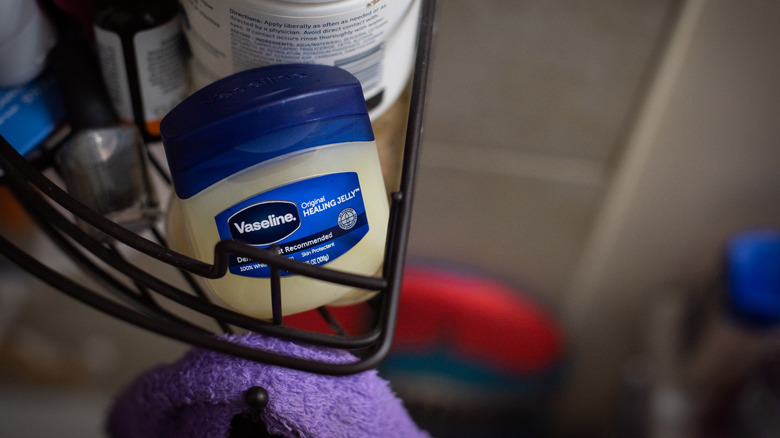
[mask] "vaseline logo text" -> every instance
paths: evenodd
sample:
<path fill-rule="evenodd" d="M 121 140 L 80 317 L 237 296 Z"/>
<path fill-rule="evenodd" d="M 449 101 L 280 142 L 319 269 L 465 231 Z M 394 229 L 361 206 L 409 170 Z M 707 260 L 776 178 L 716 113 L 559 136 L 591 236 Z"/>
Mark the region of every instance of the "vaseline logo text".
<path fill-rule="evenodd" d="M 288 201 L 267 201 L 251 205 L 237 212 L 228 219 L 231 237 L 252 245 L 269 245 L 280 241 L 291 235 L 301 226 L 299 212 L 296 204 Z"/>
<path fill-rule="evenodd" d="M 233 223 L 239 234 L 243 234 L 247 232 L 258 231 L 279 225 L 293 222 L 298 219 L 289 213 L 282 216 L 269 215 L 265 220 L 249 223 L 242 221 L 239 223 Z"/>

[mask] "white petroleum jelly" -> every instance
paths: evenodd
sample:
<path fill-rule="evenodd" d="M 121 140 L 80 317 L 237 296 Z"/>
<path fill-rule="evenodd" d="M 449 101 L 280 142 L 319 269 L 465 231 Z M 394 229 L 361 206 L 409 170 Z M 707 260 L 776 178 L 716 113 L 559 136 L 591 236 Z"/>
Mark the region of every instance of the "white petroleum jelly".
<path fill-rule="evenodd" d="M 331 66 L 297 64 L 270 66 L 247 71 L 224 78 L 190 96 L 163 119 L 161 130 L 175 189 L 166 221 L 171 248 L 206 262 L 213 261 L 215 244 L 222 239 L 234 239 L 259 248 L 275 247 L 284 257 L 361 275 L 375 275 L 381 271 L 388 221 L 388 204 L 375 142 L 359 81 L 344 70 Z M 268 265 L 231 253 L 227 275 L 206 282 L 213 292 L 237 311 L 260 318 L 272 316 Z M 374 293 L 290 273 L 282 272 L 282 314 L 287 315 L 329 304 L 348 304 L 368 299 Z"/>

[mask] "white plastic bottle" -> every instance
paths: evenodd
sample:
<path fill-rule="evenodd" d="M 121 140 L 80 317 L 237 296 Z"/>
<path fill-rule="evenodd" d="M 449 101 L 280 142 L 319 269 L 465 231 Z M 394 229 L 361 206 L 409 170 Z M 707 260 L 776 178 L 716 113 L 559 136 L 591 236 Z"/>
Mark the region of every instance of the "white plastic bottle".
<path fill-rule="evenodd" d="M 45 68 L 47 55 L 57 41 L 57 33 L 36 1 L 22 0 L 3 0 L 0 4 L 0 87 L 9 87 L 20 86 L 34 79 Z"/>
<path fill-rule="evenodd" d="M 372 120 L 381 115 L 398 99 L 407 83 L 413 67 L 420 0 L 181 0 L 184 13 L 184 31 L 193 54 L 192 75 L 195 86 L 200 87 L 230 74 L 259 66 L 288 63 L 314 63 L 341 67 L 355 75 L 361 82 Z"/>

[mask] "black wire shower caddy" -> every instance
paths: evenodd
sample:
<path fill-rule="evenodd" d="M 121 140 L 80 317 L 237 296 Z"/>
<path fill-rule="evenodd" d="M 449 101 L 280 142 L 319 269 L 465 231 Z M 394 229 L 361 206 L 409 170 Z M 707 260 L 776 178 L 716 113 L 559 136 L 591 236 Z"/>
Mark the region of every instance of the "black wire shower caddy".
<path fill-rule="evenodd" d="M 0 234 L 0 254 L 52 287 L 85 304 L 126 322 L 179 341 L 245 359 L 318 374 L 347 375 L 377 367 L 388 353 L 392 342 L 410 226 L 413 196 L 434 26 L 435 0 L 422 0 L 400 185 L 399 190 L 391 194 L 389 224 L 382 277 L 357 275 L 287 259 L 272 250 L 252 247 L 232 240 L 217 242 L 213 264 L 202 262 L 169 249 L 165 244 L 165 238 L 154 226 L 149 229 L 155 241 L 145 238 L 105 218 L 72 197 L 17 152 L 5 139 L 0 136 L 0 167 L 4 172 L 3 178 L 19 202 L 57 247 L 115 294 L 110 298 L 47 266 Z M 325 333 L 286 326 L 281 315 L 282 294 L 280 276 L 281 270 L 315 279 L 379 292 L 371 304 L 376 314 L 370 327 L 358 335 L 346 335 L 337 319 L 324 307 L 317 309 L 334 333 Z M 247 316 L 210 302 L 194 277 L 218 278 L 226 274 L 228 254 L 250 257 L 271 266 L 272 320 L 261 320 Z M 232 332 L 234 328 L 301 343 L 353 351 L 357 358 L 355 362 L 334 364 L 282 355 L 233 343 L 218 335 Z M 128 261 L 117 248 L 118 243 L 181 271 L 192 290 L 186 291 L 170 284 Z M 214 319 L 220 328 L 220 334 L 205 328 L 157 304 L 160 297 Z M 70 217 L 62 213 L 63 209 L 114 239 L 110 244 L 100 241 L 86 232 Z M 132 287 L 120 278 L 131 279 Z"/>

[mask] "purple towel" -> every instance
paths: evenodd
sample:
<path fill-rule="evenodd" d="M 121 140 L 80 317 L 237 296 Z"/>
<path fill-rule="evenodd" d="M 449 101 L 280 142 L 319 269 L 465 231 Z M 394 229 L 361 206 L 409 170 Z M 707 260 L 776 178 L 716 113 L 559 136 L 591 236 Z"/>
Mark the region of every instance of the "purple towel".
<path fill-rule="evenodd" d="M 427 433 L 420 430 L 409 416 L 401 401 L 391 392 L 388 383 L 371 370 L 354 375 L 339 377 L 318 375 L 254 362 L 203 349 L 193 349 L 175 363 L 152 368 L 141 375 L 119 395 L 109 414 L 107 426 L 111 438 L 198 437 L 225 438 L 229 436 L 231 419 L 236 415 L 250 412 L 243 398 L 246 390 L 254 386 L 261 386 L 269 392 L 269 401 L 261 416 L 270 434 L 286 437 L 394 437 L 402 438 L 429 437 Z M 350 354 L 340 350 L 304 346 L 270 337 L 254 335 L 225 337 L 230 341 L 292 356 L 342 364 L 356 359 Z"/>

